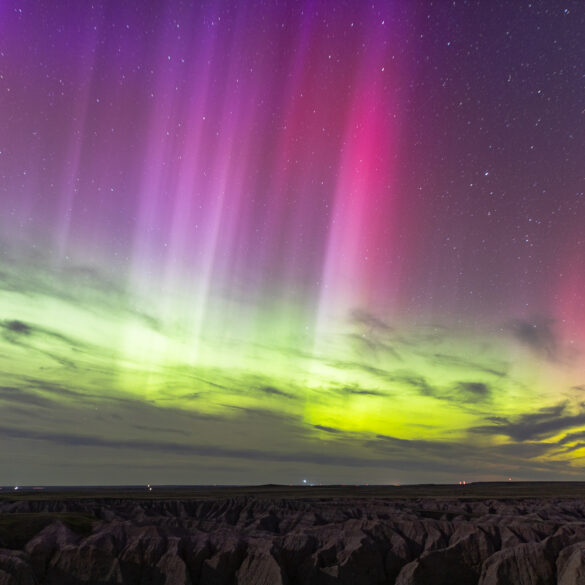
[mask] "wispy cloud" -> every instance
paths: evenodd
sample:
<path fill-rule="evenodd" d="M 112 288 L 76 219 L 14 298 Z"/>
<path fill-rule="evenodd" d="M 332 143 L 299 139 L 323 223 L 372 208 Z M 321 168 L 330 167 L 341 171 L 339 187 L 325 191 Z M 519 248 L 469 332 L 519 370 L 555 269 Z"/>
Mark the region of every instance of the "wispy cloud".
<path fill-rule="evenodd" d="M 482 402 L 490 399 L 492 395 L 492 388 L 488 384 L 481 382 L 473 382 L 463 381 L 457 383 L 454 387 L 454 394 L 457 399 L 473 403 Z"/>
<path fill-rule="evenodd" d="M 55 402 L 51 400 L 34 393 L 30 392 L 18 387 L 0 386 L 0 401 L 23 405 L 40 407 L 45 408 L 49 408 L 55 405 Z"/>
<path fill-rule="evenodd" d="M 344 387 L 340 388 L 335 388 L 336 392 L 346 395 L 361 396 L 383 397 L 387 397 L 389 394 L 389 392 L 375 389 L 364 389 L 357 387 Z"/>
<path fill-rule="evenodd" d="M 512 419 L 504 418 L 495 421 L 492 419 L 493 424 L 474 427 L 470 430 L 477 433 L 508 436 L 516 441 L 526 441 L 546 438 L 568 429 L 585 425 L 585 411 L 583 407 L 576 413 L 569 411 L 569 406 L 566 401 L 553 406 L 540 408 L 535 412 L 523 414 Z"/>
<path fill-rule="evenodd" d="M 544 317 L 535 317 L 532 319 L 516 319 L 509 322 L 506 326 L 512 337 L 538 355 L 549 360 L 557 360 L 559 351 L 559 343 L 554 328 L 554 320 Z"/>
<path fill-rule="evenodd" d="M 260 386 L 257 390 L 261 393 L 271 396 L 277 396 L 285 398 L 289 400 L 295 400 L 297 397 L 290 393 L 277 388 L 273 386 Z"/>
<path fill-rule="evenodd" d="M 495 363 L 483 363 L 460 356 L 452 355 L 441 353 L 434 353 L 429 356 L 429 361 L 437 365 L 445 365 L 457 367 L 462 369 L 469 370 L 479 373 L 483 373 L 500 378 L 507 376 L 507 365 L 501 362 Z"/>

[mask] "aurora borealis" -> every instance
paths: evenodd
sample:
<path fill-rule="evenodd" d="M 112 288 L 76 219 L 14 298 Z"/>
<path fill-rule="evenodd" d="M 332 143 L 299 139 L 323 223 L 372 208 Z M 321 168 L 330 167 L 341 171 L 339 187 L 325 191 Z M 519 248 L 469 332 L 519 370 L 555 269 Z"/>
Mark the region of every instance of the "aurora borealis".
<path fill-rule="evenodd" d="M 216 483 L 315 482 L 381 483 L 474 480 L 582 478 L 585 451 L 585 6 L 579 2 L 474 2 L 299 0 L 105 2 L 3 0 L 0 9 L 0 484 Z"/>

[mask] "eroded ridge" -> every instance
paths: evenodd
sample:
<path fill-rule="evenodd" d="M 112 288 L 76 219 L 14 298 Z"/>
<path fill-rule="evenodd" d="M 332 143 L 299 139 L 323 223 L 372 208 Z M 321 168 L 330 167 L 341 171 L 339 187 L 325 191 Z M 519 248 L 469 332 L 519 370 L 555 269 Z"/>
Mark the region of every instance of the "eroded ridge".
<path fill-rule="evenodd" d="M 573 585 L 585 582 L 585 502 L 579 499 L 463 500 L 365 498 L 345 499 L 276 499 L 249 496 L 208 500 L 157 500 L 95 499 L 0 502 L 0 585 L 136 585 L 149 584 L 182 585 L 324 585 L 336 583 L 351 585 L 503 585 L 529 583 L 533 585 Z"/>

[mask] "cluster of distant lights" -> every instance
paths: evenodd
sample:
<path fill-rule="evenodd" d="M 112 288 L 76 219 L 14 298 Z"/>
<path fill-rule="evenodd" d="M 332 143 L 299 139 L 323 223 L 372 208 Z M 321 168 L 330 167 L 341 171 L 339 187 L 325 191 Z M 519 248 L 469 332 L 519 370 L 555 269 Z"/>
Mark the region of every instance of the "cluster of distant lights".
<path fill-rule="evenodd" d="M 464 480 L 458 482 L 458 485 L 463 486 L 468 485 L 466 484 L 469 483 Z M 508 477 L 508 482 L 512 482 L 512 477 Z"/>

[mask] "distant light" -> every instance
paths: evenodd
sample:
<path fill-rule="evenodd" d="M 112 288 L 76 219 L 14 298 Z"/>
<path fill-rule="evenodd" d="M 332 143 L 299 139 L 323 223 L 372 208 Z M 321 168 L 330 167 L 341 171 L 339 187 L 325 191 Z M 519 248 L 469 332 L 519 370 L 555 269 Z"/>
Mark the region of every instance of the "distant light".
<path fill-rule="evenodd" d="M 512 479 L 511 476 L 510 478 L 509 476 L 508 481 L 510 481 L 511 483 Z"/>
<path fill-rule="evenodd" d="M 303 479 L 303 484 L 307 484 L 307 480 L 305 479 Z"/>
<path fill-rule="evenodd" d="M 19 490 L 19 486 L 15 486 L 14 489 L 15 490 Z"/>

